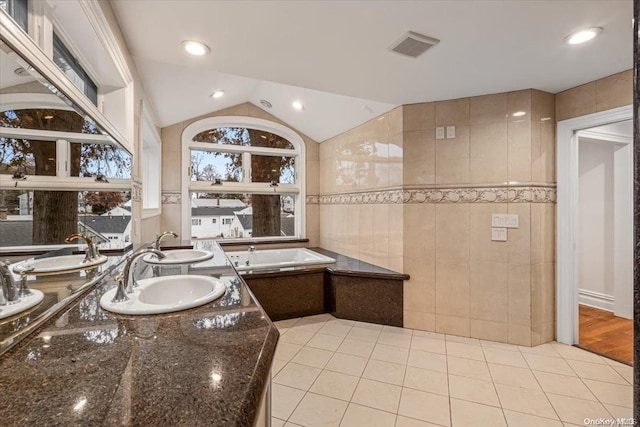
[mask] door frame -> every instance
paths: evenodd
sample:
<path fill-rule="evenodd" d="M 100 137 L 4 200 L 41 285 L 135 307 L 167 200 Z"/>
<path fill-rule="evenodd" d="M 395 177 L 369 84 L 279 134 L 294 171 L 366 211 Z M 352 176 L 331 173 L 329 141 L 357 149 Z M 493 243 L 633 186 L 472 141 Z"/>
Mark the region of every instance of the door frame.
<path fill-rule="evenodd" d="M 579 182 L 578 131 L 621 121 L 633 119 L 633 105 L 621 107 L 561 121 L 557 123 L 556 156 L 557 190 L 556 226 L 556 338 L 558 342 L 572 345 L 577 344 L 579 339 L 578 286 L 578 253 L 577 249 L 578 231 L 578 186 Z M 632 149 L 630 142 L 628 149 Z M 629 212 L 630 218 L 633 212 Z"/>

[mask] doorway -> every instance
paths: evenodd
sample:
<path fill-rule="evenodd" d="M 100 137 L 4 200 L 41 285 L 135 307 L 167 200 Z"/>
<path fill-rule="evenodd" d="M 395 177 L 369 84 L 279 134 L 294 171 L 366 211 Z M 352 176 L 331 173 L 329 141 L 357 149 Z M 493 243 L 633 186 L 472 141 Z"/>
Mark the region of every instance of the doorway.
<path fill-rule="evenodd" d="M 633 226 L 626 213 L 632 209 L 633 202 L 631 191 L 631 146 L 633 131 L 632 120 L 619 122 L 578 131 L 578 230 L 577 234 L 579 339 L 577 345 L 600 354 L 631 364 L 633 360 L 632 292 L 633 288 L 632 271 L 632 248 L 629 244 L 628 236 L 632 236 Z"/>
<path fill-rule="evenodd" d="M 558 122 L 557 155 L 558 193 L 557 216 L 557 341 L 569 344 L 581 345 L 591 350 L 631 364 L 632 354 L 633 280 L 633 220 L 632 107 L 628 106 Z"/>

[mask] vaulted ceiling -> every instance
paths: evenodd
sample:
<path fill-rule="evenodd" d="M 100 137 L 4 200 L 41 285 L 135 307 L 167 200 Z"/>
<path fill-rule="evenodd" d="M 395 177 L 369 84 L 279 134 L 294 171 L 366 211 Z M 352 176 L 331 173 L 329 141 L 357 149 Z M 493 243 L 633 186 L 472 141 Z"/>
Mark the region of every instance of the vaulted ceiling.
<path fill-rule="evenodd" d="M 533 88 L 555 93 L 632 67 L 632 0 L 476 1 L 175 1 L 113 0 L 112 4 L 131 52 L 163 126 L 243 102 L 249 101 L 261 107 L 259 100 L 266 99 L 274 106 L 268 111 L 319 141 L 347 130 L 398 105 Z M 389 52 L 389 46 L 409 30 L 439 39 L 439 44 L 417 59 L 408 58 Z M 562 41 L 570 32 L 593 26 L 603 27 L 600 37 L 582 45 L 570 46 Z M 180 46 L 183 40 L 199 40 L 211 47 L 211 53 L 202 57 L 191 57 Z M 304 111 L 293 111 L 290 104 L 293 100 L 302 101 Z M 225 90 L 225 97 L 213 100 L 210 96 L 217 89 Z"/>

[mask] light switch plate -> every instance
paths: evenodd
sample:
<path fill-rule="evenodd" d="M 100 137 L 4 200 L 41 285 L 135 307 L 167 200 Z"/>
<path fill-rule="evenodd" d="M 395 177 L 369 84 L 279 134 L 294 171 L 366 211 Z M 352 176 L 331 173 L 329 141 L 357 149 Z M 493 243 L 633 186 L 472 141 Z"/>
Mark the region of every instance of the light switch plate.
<path fill-rule="evenodd" d="M 447 126 L 446 129 L 446 138 L 449 139 L 454 139 L 455 137 L 455 126 Z"/>
<path fill-rule="evenodd" d="M 506 242 L 507 240 L 507 228 L 501 227 L 493 227 L 492 230 L 491 240 L 493 241 Z"/>
<path fill-rule="evenodd" d="M 438 140 L 444 139 L 445 135 L 445 130 L 444 126 L 440 126 L 442 127 L 436 127 L 436 134 L 435 138 Z"/>
<path fill-rule="evenodd" d="M 492 222 L 491 226 L 494 227 L 519 228 L 519 218 L 517 214 L 492 214 Z"/>

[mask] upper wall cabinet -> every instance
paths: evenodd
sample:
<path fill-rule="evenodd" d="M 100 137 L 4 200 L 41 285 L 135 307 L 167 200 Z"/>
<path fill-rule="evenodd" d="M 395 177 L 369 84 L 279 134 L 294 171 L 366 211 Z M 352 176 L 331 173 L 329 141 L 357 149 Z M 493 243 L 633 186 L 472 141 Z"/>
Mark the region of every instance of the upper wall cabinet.
<path fill-rule="evenodd" d="M 61 0 L 34 1 L 30 0 L 7 0 L 0 3 L 0 39 L 29 64 L 30 69 L 41 76 L 69 105 L 92 121 L 126 151 L 133 153 L 135 107 L 133 79 L 126 60 L 98 2 L 91 0 L 68 1 Z"/>

